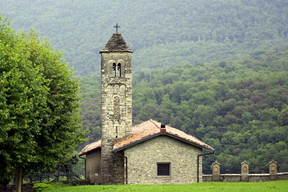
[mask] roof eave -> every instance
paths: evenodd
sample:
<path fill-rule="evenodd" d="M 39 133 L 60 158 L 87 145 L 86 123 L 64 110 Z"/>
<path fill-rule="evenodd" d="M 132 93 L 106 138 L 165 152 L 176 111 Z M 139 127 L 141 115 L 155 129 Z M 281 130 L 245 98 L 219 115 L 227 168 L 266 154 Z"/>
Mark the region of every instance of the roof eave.
<path fill-rule="evenodd" d="M 160 132 L 155 134 L 154 134 L 137 141 L 136 141 L 132 143 L 130 143 L 124 146 L 117 149 L 113 150 L 114 152 L 118 152 L 126 149 L 143 142 L 151 139 L 161 135 Z M 173 138 L 189 144 L 200 148 L 209 150 L 210 151 L 216 151 L 212 148 L 209 148 L 198 144 L 194 142 L 187 140 L 173 134 L 171 134 L 167 132 L 166 132 L 165 136 L 166 135 Z"/>
<path fill-rule="evenodd" d="M 88 151 L 82 152 L 79 153 L 78 156 L 86 155 L 91 152 L 97 149 L 101 148 L 101 146 L 98 147 L 93 149 L 92 149 Z"/>
<path fill-rule="evenodd" d="M 131 147 L 138 144 L 151 139 L 156 137 L 160 135 L 160 132 L 149 136 L 142 139 L 128 144 L 124 146 L 117 149 L 113 150 L 113 152 L 118 152 Z"/>
<path fill-rule="evenodd" d="M 105 53 L 117 53 L 115 52 L 121 53 L 125 52 L 132 53 L 134 52 L 131 50 L 122 50 L 124 51 L 120 50 L 111 50 L 113 51 L 106 50 L 102 50 L 98 52 L 100 53 L 98 54 Z"/>
<path fill-rule="evenodd" d="M 215 151 L 213 148 L 209 148 L 205 146 L 199 144 L 186 139 L 180 137 L 173 134 L 167 132 L 166 135 L 167 135 L 171 137 L 184 142 L 197 147 L 204 149 L 206 149 L 211 151 Z"/>

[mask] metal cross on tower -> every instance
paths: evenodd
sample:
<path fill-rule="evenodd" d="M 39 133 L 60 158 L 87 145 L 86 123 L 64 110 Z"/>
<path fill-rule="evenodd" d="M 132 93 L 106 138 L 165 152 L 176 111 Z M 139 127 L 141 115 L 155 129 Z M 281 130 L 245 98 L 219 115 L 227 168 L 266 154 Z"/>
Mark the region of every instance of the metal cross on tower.
<path fill-rule="evenodd" d="M 115 27 L 114 25 L 114 28 L 116 28 L 116 32 L 118 32 L 118 28 L 120 28 L 120 25 L 119 27 L 117 22 Z"/>

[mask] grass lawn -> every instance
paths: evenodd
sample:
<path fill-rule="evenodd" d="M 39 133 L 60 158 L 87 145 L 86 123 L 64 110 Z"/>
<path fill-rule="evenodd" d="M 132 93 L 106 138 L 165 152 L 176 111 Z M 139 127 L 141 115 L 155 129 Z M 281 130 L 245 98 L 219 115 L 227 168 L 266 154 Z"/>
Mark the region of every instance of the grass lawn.
<path fill-rule="evenodd" d="M 98 191 L 113 192 L 136 192 L 157 191 L 169 192 L 169 191 L 173 192 L 178 191 L 182 192 L 189 191 L 197 191 L 202 192 L 211 191 L 232 192 L 259 191 L 263 192 L 267 191 L 272 192 L 279 191 L 283 192 L 288 191 L 288 179 L 283 181 L 256 182 L 208 182 L 195 184 L 181 185 L 121 185 L 117 186 L 111 185 L 90 185 L 82 186 L 66 187 L 50 190 L 44 192 L 94 192 Z"/>

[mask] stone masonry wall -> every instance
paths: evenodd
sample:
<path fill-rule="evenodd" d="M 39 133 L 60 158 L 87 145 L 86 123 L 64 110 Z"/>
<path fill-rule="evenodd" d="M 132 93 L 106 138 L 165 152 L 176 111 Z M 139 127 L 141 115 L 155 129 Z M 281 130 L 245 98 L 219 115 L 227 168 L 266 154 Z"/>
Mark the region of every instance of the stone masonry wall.
<path fill-rule="evenodd" d="M 116 156 L 116 155 L 112 153 L 114 142 L 110 140 L 104 140 L 106 141 L 101 144 L 106 146 L 101 148 L 101 158 L 102 156 L 101 165 L 102 165 L 101 169 L 102 179 L 102 183 L 103 185 L 124 184 L 124 158 L 122 157 Z"/>
<path fill-rule="evenodd" d="M 102 133 L 101 142 L 102 140 L 101 148 L 102 184 L 124 184 L 124 159 L 112 153 L 114 143 L 119 140 L 125 139 L 131 135 L 132 121 L 132 89 L 131 54 L 127 52 L 121 53 L 114 52 L 112 53 L 101 53 L 101 109 L 102 107 L 101 116 L 101 123 Z M 119 63 L 121 66 L 121 76 L 115 75 L 113 72 L 113 65 L 118 66 Z"/>
<path fill-rule="evenodd" d="M 242 181 L 241 178 L 241 174 L 220 174 L 220 181 L 227 182 L 238 182 Z M 251 182 L 270 181 L 270 174 L 249 174 L 249 178 L 247 181 Z M 288 180 L 288 172 L 283 172 L 285 173 L 277 173 L 277 179 L 275 180 Z M 203 182 L 213 182 L 213 176 L 211 175 L 204 175 L 202 176 Z"/>
<path fill-rule="evenodd" d="M 202 153 L 201 149 L 182 142 L 167 136 L 159 136 L 157 137 L 136 145 L 125 150 L 125 154 L 128 158 L 128 184 L 178 184 L 197 183 L 197 155 Z M 170 176 L 157 176 L 157 163 L 170 163 Z M 202 182 L 202 157 L 200 157 L 200 174 L 199 181 Z"/>
<path fill-rule="evenodd" d="M 109 139 L 113 138 L 118 139 L 122 139 L 126 137 L 131 135 L 132 121 L 132 82 L 131 59 L 131 53 L 102 53 L 101 58 L 101 94 L 102 112 L 101 121 L 102 131 Z M 112 72 L 114 62 L 116 65 L 121 64 L 121 76 L 116 78 Z"/>

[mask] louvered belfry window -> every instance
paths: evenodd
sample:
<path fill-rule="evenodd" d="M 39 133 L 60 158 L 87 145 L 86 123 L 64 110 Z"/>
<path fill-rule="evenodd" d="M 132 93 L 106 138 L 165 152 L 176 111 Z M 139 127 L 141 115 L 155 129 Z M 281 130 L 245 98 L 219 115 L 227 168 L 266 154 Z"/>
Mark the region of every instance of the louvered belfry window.
<path fill-rule="evenodd" d="M 169 176 L 170 174 L 170 163 L 158 163 L 157 166 L 157 175 L 160 176 Z"/>

